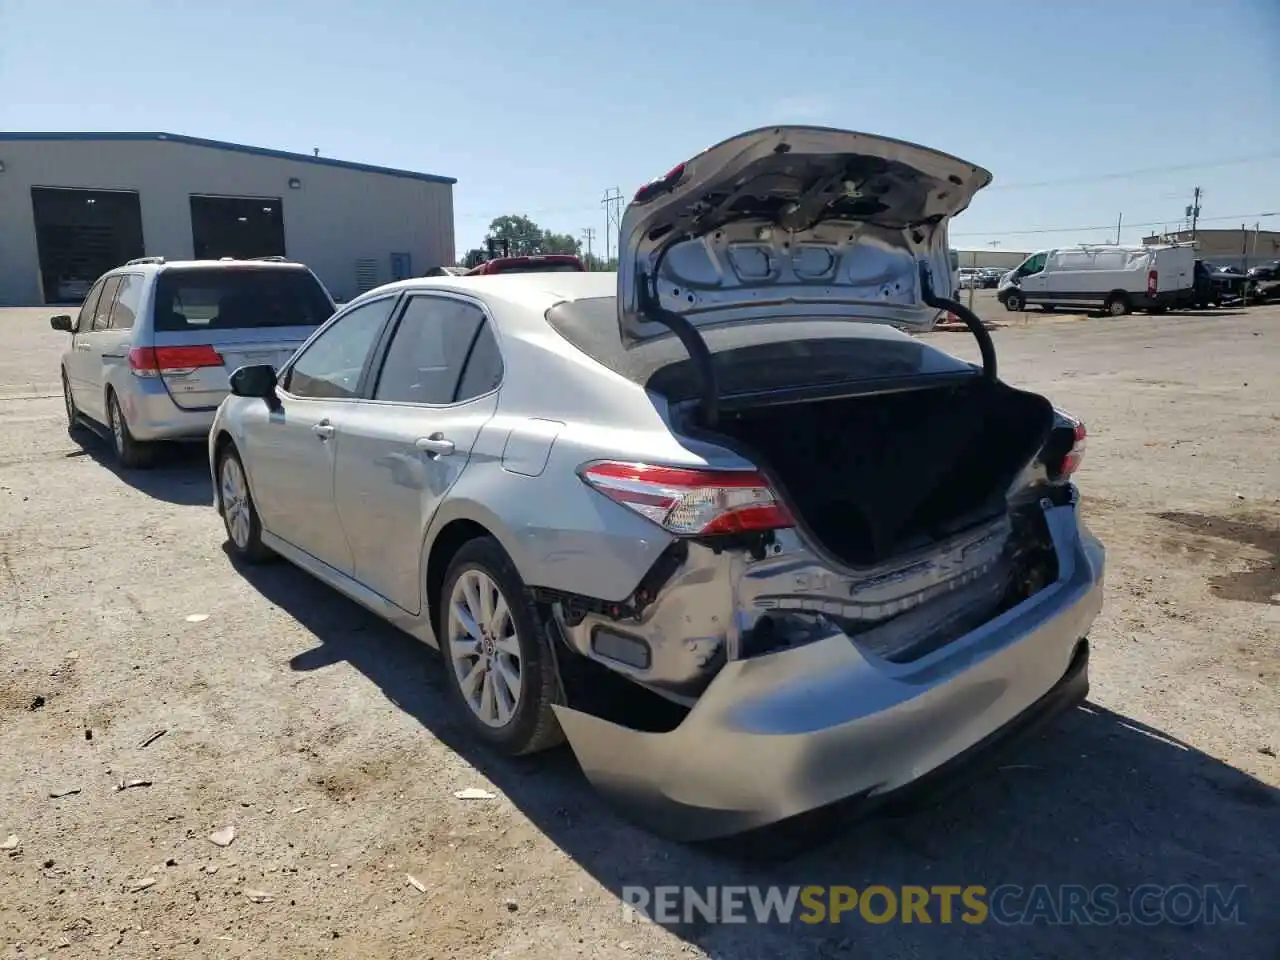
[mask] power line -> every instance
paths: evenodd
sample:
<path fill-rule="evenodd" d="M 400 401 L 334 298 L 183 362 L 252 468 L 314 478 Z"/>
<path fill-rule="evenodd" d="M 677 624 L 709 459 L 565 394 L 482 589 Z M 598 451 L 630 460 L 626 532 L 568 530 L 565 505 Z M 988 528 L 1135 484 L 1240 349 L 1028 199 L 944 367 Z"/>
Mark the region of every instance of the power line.
<path fill-rule="evenodd" d="M 1006 184 L 993 184 L 982 192 L 1015 189 L 1030 189 L 1080 183 L 1087 183 L 1134 178 L 1161 173 L 1195 171 L 1259 162 L 1280 158 L 1280 152 L 1270 153 L 1194 163 L 1167 165 L 1122 171 L 1043 181 Z"/>
<path fill-rule="evenodd" d="M 977 236 L 1014 236 L 1061 233 L 1100 231 L 1112 231 L 1115 227 L 1115 223 L 1086 226 L 1052 227 L 1005 231 L 975 231 L 951 233 L 950 237 Z M 1200 217 L 1198 223 L 1229 221 L 1239 222 L 1245 220 L 1279 215 L 1280 211 L 1213 217 Z M 1156 227 L 1179 221 L 1184 218 L 1178 217 L 1144 222 L 1130 222 L 1124 225 L 1128 227 Z"/>

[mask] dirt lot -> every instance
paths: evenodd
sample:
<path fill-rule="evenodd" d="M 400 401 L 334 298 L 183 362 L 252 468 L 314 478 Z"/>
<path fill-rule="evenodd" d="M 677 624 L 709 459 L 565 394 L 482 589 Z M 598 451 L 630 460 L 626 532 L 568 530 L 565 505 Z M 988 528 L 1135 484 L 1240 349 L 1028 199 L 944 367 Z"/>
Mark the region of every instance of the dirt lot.
<path fill-rule="evenodd" d="M 1082 480 L 1089 522 L 1110 547 L 1108 604 L 1094 632 L 1093 703 L 1011 752 L 986 778 L 932 810 L 848 826 L 816 851 L 782 865 L 760 866 L 659 841 L 621 822 L 598 802 L 565 752 L 522 763 L 498 761 L 464 742 L 444 705 L 433 655 L 285 564 L 243 574 L 229 563 L 200 452 L 174 454 L 155 472 L 120 475 L 102 446 L 68 439 L 56 382 L 62 337 L 47 329 L 48 311 L 0 310 L 0 844 L 15 834 L 17 848 L 0 852 L 0 957 L 256 957 L 838 957 L 1280 957 L 1280 788 L 1280 307 L 1245 312 L 1104 320 L 996 316 L 1001 372 L 1086 418 L 1092 432 Z M 776 927 L 692 924 L 672 929 L 622 922 L 621 889 L 628 884 L 878 884 L 1247 885 L 1242 925 L 1065 925 L 865 924 Z M 933 334 L 951 350 L 976 356 L 969 336 Z M 456 800 L 455 790 L 491 789 L 494 799 Z M 208 838 L 229 825 L 236 835 L 224 848 Z"/>

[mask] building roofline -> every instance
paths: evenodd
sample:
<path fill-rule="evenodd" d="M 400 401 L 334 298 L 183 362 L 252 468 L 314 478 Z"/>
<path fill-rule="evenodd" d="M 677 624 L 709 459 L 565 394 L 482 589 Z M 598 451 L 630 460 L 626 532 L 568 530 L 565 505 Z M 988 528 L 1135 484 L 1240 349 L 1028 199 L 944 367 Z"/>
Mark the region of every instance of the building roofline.
<path fill-rule="evenodd" d="M 0 142 L 24 141 L 137 142 L 152 141 L 169 142 L 258 156 L 417 180 L 426 182 L 456 184 L 456 178 L 297 153 L 171 133 L 155 132 L 0 132 Z"/>

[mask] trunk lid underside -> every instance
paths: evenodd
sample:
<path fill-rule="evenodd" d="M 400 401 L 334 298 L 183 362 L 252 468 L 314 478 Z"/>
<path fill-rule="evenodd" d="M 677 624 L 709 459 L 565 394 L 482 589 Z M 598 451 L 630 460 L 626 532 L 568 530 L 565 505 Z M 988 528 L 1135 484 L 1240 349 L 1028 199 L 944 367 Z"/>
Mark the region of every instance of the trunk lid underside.
<path fill-rule="evenodd" d="M 684 319 L 691 325 L 772 321 L 798 316 L 838 316 L 920 330 L 932 327 L 939 310 L 924 303 L 919 264 L 927 264 L 935 293 L 949 297 L 952 283 L 946 225 L 992 177 L 986 170 L 929 148 L 873 135 L 814 127 L 774 127 L 745 133 L 710 148 L 639 191 L 622 219 L 618 279 L 618 312 L 623 342 L 631 346 L 672 332 L 669 324 L 654 320 L 655 309 Z"/>

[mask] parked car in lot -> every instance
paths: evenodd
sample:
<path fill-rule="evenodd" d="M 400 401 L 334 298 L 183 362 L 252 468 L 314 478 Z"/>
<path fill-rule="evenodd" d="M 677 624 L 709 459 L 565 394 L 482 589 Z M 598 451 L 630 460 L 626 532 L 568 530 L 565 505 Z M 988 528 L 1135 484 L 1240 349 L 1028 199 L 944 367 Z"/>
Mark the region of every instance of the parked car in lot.
<path fill-rule="evenodd" d="M 1246 299 L 1253 303 L 1264 303 L 1280 295 L 1280 260 L 1250 268 L 1246 275 L 1244 283 L 1244 291 Z"/>
<path fill-rule="evenodd" d="M 467 275 L 488 275 L 537 272 L 586 272 L 586 267 L 578 256 L 559 254 L 498 257 L 486 261 L 467 271 Z"/>
<path fill-rule="evenodd" d="M 1083 307 L 1102 310 L 1113 316 L 1122 316 L 1137 308 L 1156 313 L 1188 304 L 1194 297 L 1195 276 L 1194 272 L 1195 252 L 1191 245 L 1148 245 L 1133 247 L 1110 245 L 1082 245 L 1036 252 L 1002 279 L 997 297 L 1009 311 L 1021 311 L 1028 305 L 1039 305 L 1048 311 L 1060 307 Z"/>
<path fill-rule="evenodd" d="M 348 304 L 283 365 L 239 368 L 209 436 L 210 466 L 232 556 L 254 563 L 278 554 L 442 652 L 449 692 L 474 737 L 513 755 L 568 741 L 590 780 L 638 822 L 680 841 L 734 834 L 851 797 L 878 797 L 946 772 L 1032 721 L 1081 700 L 1088 690 L 1088 631 L 1101 606 L 1104 550 L 1082 524 L 1073 477 L 1084 451 L 1085 428 L 1039 396 L 1000 382 L 986 331 L 974 324 L 988 362 L 975 367 L 909 334 L 931 328 L 952 289 L 946 225 L 991 178 L 984 169 L 921 146 L 835 129 L 777 127 L 745 133 L 709 149 L 639 190 L 622 218 L 620 272 L 416 279 L 383 286 Z"/>
<path fill-rule="evenodd" d="M 220 402 L 227 395 L 229 374 L 242 364 L 284 363 L 300 343 L 334 312 L 334 303 L 325 288 L 306 266 L 280 259 L 166 262 L 162 257 L 135 259 L 101 277 L 91 288 L 78 314 L 52 317 L 52 329 L 70 333 L 70 342 L 61 359 L 61 379 L 69 430 L 87 426 L 108 434 L 121 463 L 127 467 L 147 467 L 156 441 L 204 439 Z"/>

